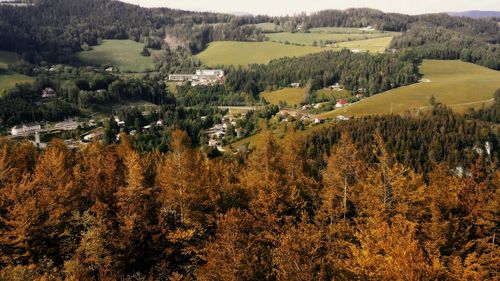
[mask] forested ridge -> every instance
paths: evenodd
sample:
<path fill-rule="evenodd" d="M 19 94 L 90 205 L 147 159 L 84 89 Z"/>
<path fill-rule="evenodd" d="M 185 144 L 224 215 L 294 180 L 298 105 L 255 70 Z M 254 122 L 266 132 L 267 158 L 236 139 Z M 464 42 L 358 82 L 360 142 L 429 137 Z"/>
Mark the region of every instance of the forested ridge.
<path fill-rule="evenodd" d="M 281 141 L 268 134 L 252 153 L 221 157 L 211 160 L 190 145 L 187 135 L 181 131 L 172 131 L 167 153 L 137 151 L 123 134 L 120 144 L 106 146 L 95 142 L 82 150 L 70 150 L 60 141 L 54 140 L 47 149 L 38 151 L 31 144 L 0 141 L 0 280 L 356 280 L 498 280 L 498 202 L 498 149 L 488 153 L 473 148 L 490 140 L 490 125 L 456 115 L 438 106 L 433 113 L 420 117 L 386 116 L 355 120 L 345 125 L 334 125 L 329 133 L 321 133 L 305 139 L 291 132 Z M 423 169 L 401 156 L 419 149 L 414 145 L 429 142 L 428 135 L 433 140 L 444 140 L 442 148 L 431 142 L 424 152 L 432 158 Z M 393 132 L 399 130 L 413 140 L 407 144 L 398 146 L 393 142 L 406 139 Z M 462 125 L 469 139 L 463 140 L 453 136 L 461 134 Z M 458 157 L 463 173 L 457 173 L 455 157 Z M 440 149 L 445 149 L 444 157 L 438 157 Z"/>
<path fill-rule="evenodd" d="M 347 50 L 339 52 L 328 51 L 296 58 L 284 58 L 271 61 L 269 64 L 251 65 L 247 67 L 237 67 L 227 68 L 228 74 L 225 81 L 229 88 L 235 91 L 240 91 L 257 94 L 265 90 L 282 88 L 296 82 L 306 85 L 310 79 L 312 89 L 321 89 L 337 82 L 343 85 L 347 90 L 365 92 L 370 95 L 401 86 L 417 82 L 420 76 L 418 69 L 419 59 L 403 53 L 398 55 L 378 54 L 379 55 L 353 53 Z"/>
<path fill-rule="evenodd" d="M 172 37 L 184 48 L 194 54 L 204 50 L 209 42 L 221 40 L 242 41 L 261 41 L 265 39 L 261 29 L 250 24 L 272 22 L 278 25 L 282 30 L 294 32 L 315 27 L 361 27 L 370 25 L 379 30 L 403 32 L 392 42 L 392 47 L 399 49 L 415 49 L 415 53 L 424 58 L 460 59 L 499 70 L 498 45 L 500 38 L 500 28 L 494 20 L 454 17 L 444 14 L 417 15 L 413 16 L 383 12 L 369 9 L 326 10 L 308 15 L 304 14 L 293 16 L 276 17 L 260 16 L 236 16 L 224 14 L 191 12 L 164 8 L 147 9 L 117 1 L 101 0 L 64 1 L 58 0 L 38 0 L 26 7 L 0 6 L 0 49 L 15 51 L 29 61 L 38 63 L 42 61 L 63 62 L 71 62 L 73 53 L 81 50 L 85 44 L 92 46 L 98 44 L 104 39 L 132 39 L 154 48 L 166 47 L 163 40 L 167 35 Z"/>

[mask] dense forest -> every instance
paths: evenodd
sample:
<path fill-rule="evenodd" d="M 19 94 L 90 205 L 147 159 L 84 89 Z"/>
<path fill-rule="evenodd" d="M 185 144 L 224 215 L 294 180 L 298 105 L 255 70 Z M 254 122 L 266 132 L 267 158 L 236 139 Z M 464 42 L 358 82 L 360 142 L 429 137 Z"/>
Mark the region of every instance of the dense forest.
<path fill-rule="evenodd" d="M 29 122 L 58 121 L 79 115 L 83 120 L 75 130 L 61 132 L 44 148 L 38 148 L 26 139 L 0 138 L 0 281 L 15 280 L 171 280 L 461 280 L 500 280 L 499 218 L 500 154 L 500 88 L 492 106 L 458 114 L 433 99 L 428 111 L 337 120 L 305 130 L 301 120 L 282 122 L 277 105 L 270 105 L 259 96 L 262 91 L 279 89 L 298 82 L 304 87 L 305 100 L 314 103 L 307 94 L 339 82 L 348 91 L 369 96 L 418 81 L 422 77 L 417 68 L 424 58 L 459 59 L 500 70 L 500 28 L 494 20 L 453 17 L 443 14 L 410 16 L 367 9 L 330 10 L 284 17 L 248 16 L 191 12 L 162 8 L 148 9 L 112 0 L 29 0 L 29 5 L 0 5 L 0 50 L 14 51 L 25 58 L 1 71 L 32 76 L 34 83 L 19 84 L 0 95 L 0 129 Z M 203 65 L 193 57 L 214 40 L 265 41 L 264 31 L 253 24 L 273 22 L 283 31 L 305 32 L 314 27 L 373 27 L 379 30 L 401 32 L 391 43 L 392 50 L 382 54 L 326 51 L 297 58 L 283 58 L 243 67 L 221 66 L 226 72 L 224 83 L 213 85 L 167 85 L 165 76 L 173 72 L 191 72 Z M 155 71 L 130 76 L 108 66 L 83 66 L 75 61 L 75 53 L 101 43 L 104 39 L 130 39 L 144 44 L 143 55 L 151 55 L 148 49 L 163 49 L 154 59 Z M 238 144 L 237 152 L 225 152 L 207 145 L 209 128 L 226 126 L 218 147 L 257 133 L 250 146 Z M 220 105 L 258 105 L 262 106 L 232 119 Z M 84 134 L 101 133 L 102 140 L 80 142 Z"/>
<path fill-rule="evenodd" d="M 148 47 L 161 48 L 166 32 L 164 27 L 174 27 L 166 30 L 174 36 L 179 35 L 178 28 L 183 32 L 181 39 L 186 39 L 190 48 L 194 51 L 203 49 L 208 40 L 220 40 L 224 38 L 234 40 L 250 40 L 249 37 L 258 36 L 259 31 L 249 27 L 244 28 L 239 26 L 264 18 L 234 20 L 235 16 L 221 14 L 189 12 L 164 8 L 158 9 L 147 9 L 117 1 L 101 0 L 80 0 L 76 1 L 56 0 L 38 0 L 35 4 L 24 7 L 17 7 L 0 4 L 0 49 L 14 51 L 22 55 L 27 60 L 31 62 L 39 62 L 43 60 L 55 62 L 68 62 L 72 60 L 72 54 L 82 50 L 82 46 L 86 44 L 91 46 L 99 44 L 102 39 L 129 39 L 142 42 Z"/>
<path fill-rule="evenodd" d="M 396 55 L 382 54 L 377 55 L 353 53 L 348 50 L 338 52 L 323 52 L 296 58 L 285 58 L 271 61 L 268 65 L 251 65 L 247 67 L 227 68 L 228 74 L 225 82 L 232 91 L 240 91 L 256 95 L 264 90 L 286 87 L 292 83 L 299 82 L 305 86 L 310 80 L 312 89 L 318 89 L 330 86 L 337 82 L 341 83 L 345 88 L 354 92 L 358 91 L 365 92 L 370 95 L 378 93 L 397 87 L 417 82 L 419 78 L 417 65 L 420 61 L 405 53 Z"/>
<path fill-rule="evenodd" d="M 36 0 L 35 4 L 24 7 L 0 5 L 0 49 L 14 51 L 22 55 L 28 61 L 38 63 L 42 61 L 61 62 L 70 62 L 73 54 L 87 45 L 91 46 L 99 44 L 103 39 L 130 39 L 140 42 L 151 48 L 167 48 L 167 44 L 176 52 L 178 47 L 194 54 L 204 50 L 209 42 L 221 40 L 242 41 L 261 41 L 265 39 L 261 29 L 250 24 L 265 22 L 273 22 L 279 26 L 281 30 L 297 32 L 299 25 L 303 31 L 313 27 L 360 27 L 370 25 L 380 30 L 404 32 L 401 36 L 395 38 L 392 44 L 392 48 L 403 49 L 410 48 L 415 50 L 415 54 L 422 58 L 460 59 L 496 69 L 500 68 L 498 45 L 500 41 L 500 28 L 494 20 L 454 17 L 444 14 L 419 15 L 413 16 L 390 13 L 369 9 L 328 10 L 306 15 L 277 17 L 257 16 L 236 16 L 223 14 L 190 12 L 163 8 L 147 9 L 117 1 L 99 0 L 66 1 L 58 0 Z M 189 61 L 189 55 L 182 58 Z"/>
<path fill-rule="evenodd" d="M 462 118 L 436 106 L 435 112 L 425 116 L 411 118 L 390 116 L 356 120 L 332 130 L 332 138 L 321 141 L 316 137 L 305 139 L 291 132 L 281 141 L 268 134 L 251 154 L 230 155 L 211 160 L 190 145 L 188 136 L 182 131 L 172 131 L 166 153 L 153 152 L 138 153 L 124 134 L 120 143 L 108 146 L 94 143 L 82 150 L 70 150 L 60 141 L 54 140 L 46 150 L 38 151 L 30 144 L 1 140 L 0 159 L 0 280 L 340 280 L 498 280 L 499 247 L 497 243 L 499 199 L 498 153 L 480 153 L 471 146 L 488 140 L 489 125 L 480 122 L 469 124 Z M 425 161 L 432 167 L 423 171 L 400 156 L 420 150 L 414 145 L 428 142 L 443 141 L 441 148 L 432 143 L 424 148 L 433 161 Z M 471 151 L 469 157 L 459 153 L 455 156 L 462 159 L 461 174 L 455 165 L 454 154 L 461 151 Z M 393 133 L 394 129 L 408 134 L 409 143 L 394 145 L 403 137 Z M 466 131 L 477 130 L 477 134 L 468 134 L 472 139 L 461 140 L 463 124 Z"/>

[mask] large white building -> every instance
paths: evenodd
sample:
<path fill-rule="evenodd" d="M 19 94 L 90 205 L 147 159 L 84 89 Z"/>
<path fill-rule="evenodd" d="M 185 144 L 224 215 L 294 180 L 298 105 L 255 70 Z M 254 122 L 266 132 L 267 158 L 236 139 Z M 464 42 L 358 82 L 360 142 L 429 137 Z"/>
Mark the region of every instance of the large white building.
<path fill-rule="evenodd" d="M 169 75 L 169 81 L 180 82 L 191 82 L 192 86 L 201 85 L 205 85 L 217 83 L 223 83 L 224 76 L 225 74 L 223 70 L 217 69 L 208 69 L 206 70 L 197 70 L 195 74 L 173 74 Z"/>
<path fill-rule="evenodd" d="M 23 136 L 35 133 L 41 130 L 41 128 L 40 124 L 34 123 L 29 124 L 17 125 L 11 129 L 11 134 L 14 136 Z"/>

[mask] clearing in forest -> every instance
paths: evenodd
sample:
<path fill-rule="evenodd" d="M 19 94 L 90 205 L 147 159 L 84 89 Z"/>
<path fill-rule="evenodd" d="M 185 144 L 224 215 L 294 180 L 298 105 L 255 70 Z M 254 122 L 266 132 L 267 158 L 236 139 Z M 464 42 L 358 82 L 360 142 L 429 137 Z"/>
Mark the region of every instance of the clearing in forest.
<path fill-rule="evenodd" d="M 274 105 L 278 105 L 280 101 L 286 102 L 288 106 L 298 105 L 304 101 L 305 94 L 305 90 L 302 88 L 285 88 L 280 90 L 269 92 L 264 92 L 260 95 L 264 98 L 270 103 Z"/>
<path fill-rule="evenodd" d="M 3 95 L 6 90 L 13 88 L 16 84 L 33 82 L 34 78 L 15 72 L 8 70 L 8 65 L 14 63 L 20 59 L 16 53 L 4 51 L 0 51 L 0 95 Z"/>
<path fill-rule="evenodd" d="M 142 56 L 141 53 L 143 51 L 144 45 L 140 43 L 130 40 L 104 40 L 101 45 L 93 46 L 92 50 L 79 52 L 77 56 L 79 60 L 87 64 L 96 65 L 111 65 L 118 68 L 121 72 L 145 72 L 152 71 L 154 68 L 153 57 L 161 51 L 149 49 L 151 56 Z"/>

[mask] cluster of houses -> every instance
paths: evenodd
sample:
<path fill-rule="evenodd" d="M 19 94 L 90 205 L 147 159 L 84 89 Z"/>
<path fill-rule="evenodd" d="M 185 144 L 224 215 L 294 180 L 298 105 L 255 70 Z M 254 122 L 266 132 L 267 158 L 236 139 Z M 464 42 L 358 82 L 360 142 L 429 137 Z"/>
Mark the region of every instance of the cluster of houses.
<path fill-rule="evenodd" d="M 197 70 L 195 74 L 173 74 L 169 75 L 169 81 L 176 82 L 180 84 L 187 82 L 190 82 L 192 86 L 202 85 L 206 85 L 223 84 L 224 82 L 224 76 L 225 74 L 223 70 L 219 69 L 201 69 Z"/>
<path fill-rule="evenodd" d="M 299 120 L 304 124 L 309 124 L 316 125 L 320 124 L 325 123 L 326 120 L 322 118 L 316 116 L 312 116 L 306 113 L 301 112 L 294 110 L 282 110 L 276 115 L 280 117 L 281 122 L 289 122 L 293 120 Z M 349 119 L 351 118 L 340 115 L 335 118 L 338 121 L 344 121 L 351 120 Z"/>
<path fill-rule="evenodd" d="M 226 136 L 229 124 L 236 127 L 236 122 L 237 118 L 231 115 L 222 117 L 221 123 L 215 125 L 211 128 L 206 131 L 208 138 L 208 145 L 212 147 L 217 147 L 221 151 L 223 151 L 222 146 L 223 146 L 223 142 Z M 245 129 L 241 128 L 237 128 L 235 129 L 236 137 L 239 138 L 243 137 L 247 133 Z"/>

